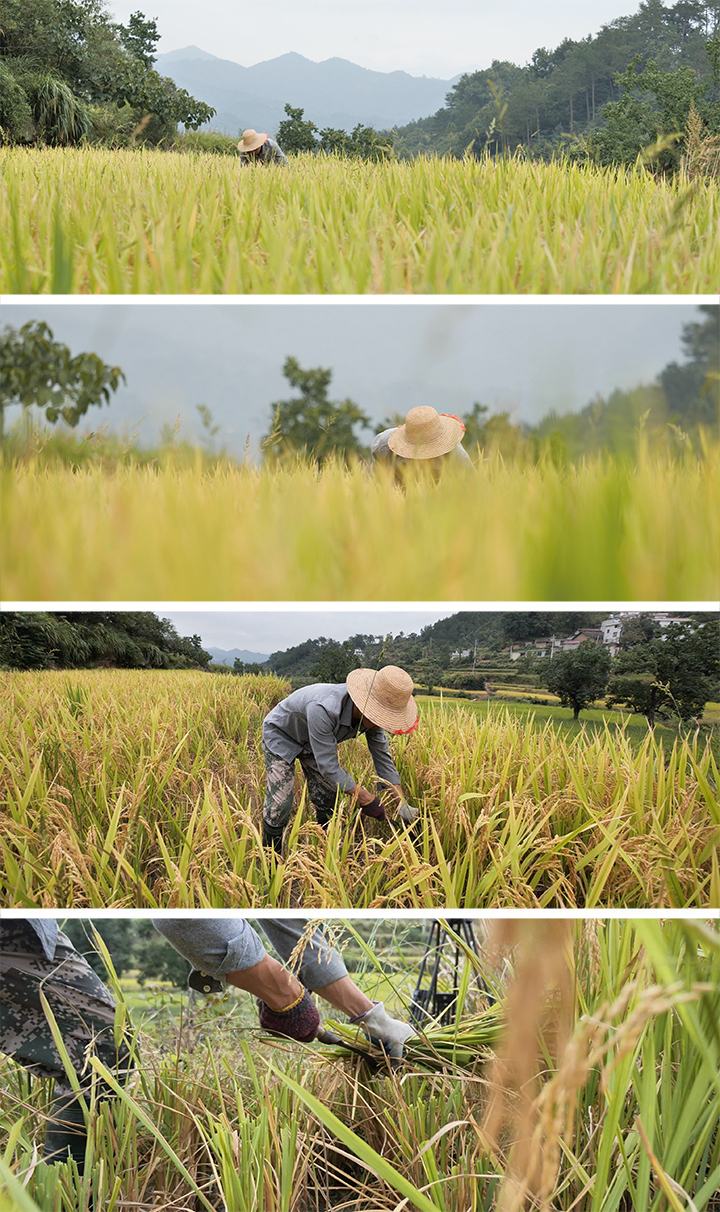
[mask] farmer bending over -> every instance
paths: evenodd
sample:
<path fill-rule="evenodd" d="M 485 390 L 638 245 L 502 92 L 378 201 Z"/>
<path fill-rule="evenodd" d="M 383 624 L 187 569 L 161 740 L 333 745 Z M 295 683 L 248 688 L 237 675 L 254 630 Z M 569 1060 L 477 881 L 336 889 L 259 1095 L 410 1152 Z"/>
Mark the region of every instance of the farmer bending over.
<path fill-rule="evenodd" d="M 53 919 L 8 919 L 0 924 L 0 1049 L 36 1077 L 54 1079 L 54 1095 L 47 1122 L 43 1160 L 50 1164 L 73 1158 L 82 1174 L 84 1164 L 87 1134 L 82 1107 L 69 1081 L 39 996 L 42 990 L 54 1016 L 84 1096 L 89 1101 L 94 1070 L 85 1061 L 89 1050 L 120 1080 L 128 1075 L 130 1051 L 123 1041 L 115 1044 L 114 1031 L 115 1003 L 109 991 Z M 114 1092 L 96 1078 L 96 1091 L 105 1098 Z"/>
<path fill-rule="evenodd" d="M 259 133 L 251 128 L 243 132 L 242 140 L 237 144 L 240 154 L 240 161 L 243 166 L 255 164 L 277 164 L 288 165 L 288 160 L 275 140 L 269 137 L 268 133 Z"/>
<path fill-rule="evenodd" d="M 267 785 L 263 814 L 263 844 L 281 854 L 283 832 L 292 812 L 295 758 L 299 758 L 319 825 L 326 826 L 335 808 L 338 792 L 349 794 L 364 816 L 387 820 L 385 810 L 378 796 L 358 784 L 339 764 L 338 743 L 364 733 L 378 777 L 378 790 L 391 792 L 397 804 L 397 816 L 405 824 L 413 822 L 419 811 L 405 803 L 400 778 L 389 752 L 387 731 L 397 736 L 411 732 L 417 727 L 418 717 L 411 676 L 397 666 L 388 666 L 378 671 L 362 668 L 351 671 L 345 684 L 314 684 L 295 691 L 268 713 L 263 722 L 263 745 Z"/>
<path fill-rule="evenodd" d="M 299 961 L 296 975 L 267 953 L 258 934 L 242 916 L 213 919 L 198 916 L 194 918 L 169 919 L 165 917 L 153 919 L 154 926 L 193 967 L 196 972 L 247 991 L 259 999 L 259 1019 L 261 1027 L 271 1033 L 304 1042 L 312 1041 L 322 1029 L 320 1016 L 309 991 L 313 991 L 362 1027 L 369 1036 L 382 1043 L 392 1057 L 401 1057 L 403 1044 L 414 1032 L 410 1025 L 389 1017 L 382 1003 L 371 1001 L 351 979 L 339 953 L 329 946 L 319 930 L 310 937 Z M 260 928 L 286 964 L 303 936 L 306 940 L 307 919 L 285 918 L 259 921 Z M 191 978 L 193 988 L 202 987 L 202 982 L 193 982 Z"/>
<path fill-rule="evenodd" d="M 397 474 L 407 464 L 421 465 L 437 475 L 443 467 L 451 466 L 455 469 L 475 470 L 472 460 L 462 445 L 462 439 L 465 429 L 463 422 L 455 415 L 439 414 L 433 407 L 419 406 L 409 410 L 402 425 L 387 429 L 376 435 L 371 444 L 371 451 L 374 462 L 393 466 Z"/>

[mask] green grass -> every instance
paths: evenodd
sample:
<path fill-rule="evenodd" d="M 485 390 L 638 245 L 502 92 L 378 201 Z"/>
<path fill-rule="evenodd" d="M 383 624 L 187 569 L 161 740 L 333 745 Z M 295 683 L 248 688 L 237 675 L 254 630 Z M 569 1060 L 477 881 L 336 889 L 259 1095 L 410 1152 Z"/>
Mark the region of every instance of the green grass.
<path fill-rule="evenodd" d="M 436 485 L 418 477 L 402 492 L 388 476 L 331 466 L 321 472 L 301 464 L 279 469 L 223 466 L 207 470 L 199 455 L 196 467 L 64 467 L 14 463 L 0 471 L 0 580 L 5 601 L 82 600 L 385 600 L 715 601 L 720 595 L 720 470 L 717 447 L 709 447 L 703 460 L 658 458 L 641 451 L 635 463 L 596 458 L 562 469 L 547 462 L 519 467 L 494 458 L 482 464 L 473 480 L 448 476 Z"/>
<path fill-rule="evenodd" d="M 484 944 L 482 966 L 499 1000 L 495 1008 L 469 1004 L 444 1027 L 430 1026 L 424 1037 L 409 1042 L 401 1069 L 370 1072 L 365 1063 L 319 1045 L 297 1046 L 255 1034 L 249 998 L 198 1003 L 179 1018 L 143 1018 L 139 1065 L 122 1097 L 92 1106 L 84 1182 L 71 1163 L 46 1168 L 33 1151 L 41 1145 L 49 1088 L 0 1055 L 0 1207 L 17 1212 L 86 1212 L 91 1192 L 97 1209 L 163 1208 L 168 1212 L 228 1208 L 236 1212 L 392 1212 L 400 1206 L 432 1212 L 493 1212 L 513 1206 L 519 1212 L 620 1212 L 716 1212 L 720 1170 L 720 942 L 716 926 L 655 920 L 555 923 L 539 917 L 523 922 L 501 920 Z M 405 986 L 402 922 L 391 941 L 371 958 L 386 974 L 399 964 Z M 387 1002 L 400 1015 L 406 997 L 400 988 Z"/>
<path fill-rule="evenodd" d="M 411 830 L 372 821 L 364 830 L 348 800 L 342 800 L 327 832 L 318 826 L 299 778 L 285 861 L 280 864 L 260 843 L 264 771 L 259 737 L 263 716 L 289 689 L 279 678 L 217 676 L 205 673 L 94 670 L 82 672 L 5 674 L 0 715 L 0 901 L 12 906 L 173 907 L 293 906 L 391 908 L 478 907 L 720 907 L 720 776 L 708 731 L 675 738 L 592 726 L 572 732 L 492 704 L 489 712 L 454 704 L 421 708 L 420 728 L 411 736 L 391 742 L 406 793 L 421 813 Z M 375 781 L 365 743 L 356 739 L 343 745 L 343 763 L 367 786 Z"/>
<path fill-rule="evenodd" d="M 715 181 L 657 180 L 643 170 L 606 169 L 555 162 L 418 160 L 414 162 L 375 164 L 300 156 L 284 171 L 249 171 L 223 157 L 140 150 L 0 149 L 0 292 L 5 293 L 513 293 L 643 293 L 670 294 L 715 293 L 720 275 L 720 249 L 717 242 L 718 194 Z"/>
<path fill-rule="evenodd" d="M 454 699 L 451 691 L 446 695 L 437 693 L 433 696 L 416 694 L 416 699 L 427 707 L 439 709 L 443 703 L 455 704 L 482 717 L 496 711 L 500 705 L 512 715 L 526 721 L 533 719 L 537 725 L 550 720 L 562 735 L 576 735 L 583 731 L 604 733 L 605 729 L 626 734 L 634 743 L 641 744 L 648 734 L 648 726 L 645 717 L 600 706 L 583 710 L 578 721 L 574 721 L 572 709 L 561 707 L 558 702 L 550 703 L 526 703 L 503 698 L 502 704 L 495 702 L 472 702 L 468 700 Z M 658 723 L 654 730 L 656 738 L 672 744 L 678 735 L 677 728 Z M 705 717 L 707 724 L 718 722 L 715 718 Z"/>

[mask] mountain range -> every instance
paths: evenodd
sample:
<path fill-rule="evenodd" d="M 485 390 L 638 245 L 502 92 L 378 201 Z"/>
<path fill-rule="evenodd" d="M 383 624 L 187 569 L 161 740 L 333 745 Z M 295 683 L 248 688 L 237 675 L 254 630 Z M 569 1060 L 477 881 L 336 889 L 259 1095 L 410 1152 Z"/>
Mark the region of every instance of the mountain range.
<path fill-rule="evenodd" d="M 350 131 L 360 123 L 380 130 L 402 125 L 435 113 L 444 103 L 446 95 L 460 77 L 449 80 L 412 76 L 402 70 L 386 73 L 366 69 L 338 57 L 316 63 L 297 53 L 289 53 L 249 67 L 211 55 L 194 45 L 159 55 L 155 63 L 156 69 L 200 100 L 215 107 L 217 113 L 208 126 L 233 135 L 249 127 L 274 135 L 285 116 L 285 103 L 305 110 L 304 116 L 322 129 L 328 127 Z"/>
<path fill-rule="evenodd" d="M 263 654 L 235 648 L 231 650 L 226 650 L 216 647 L 204 646 L 204 650 L 210 654 L 214 663 L 232 667 L 236 658 L 245 663 L 256 663 L 261 664 L 266 662 L 269 658 L 269 654 Z"/>

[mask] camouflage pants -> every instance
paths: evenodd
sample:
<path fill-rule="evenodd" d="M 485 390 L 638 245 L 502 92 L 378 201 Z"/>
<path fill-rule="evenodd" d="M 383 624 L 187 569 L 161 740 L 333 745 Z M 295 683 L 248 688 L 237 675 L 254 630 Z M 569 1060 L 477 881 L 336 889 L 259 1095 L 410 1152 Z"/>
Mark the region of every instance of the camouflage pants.
<path fill-rule="evenodd" d="M 266 774 L 266 792 L 263 810 L 264 821 L 271 829 L 281 829 L 285 827 L 292 813 L 295 776 L 295 764 L 273 754 L 263 745 Z M 313 755 L 301 753 L 299 760 L 307 781 L 309 798 L 316 810 L 318 822 L 325 825 L 335 809 L 337 798 L 337 787 L 321 774 Z"/>
<path fill-rule="evenodd" d="M 68 1149 L 80 1165 L 84 1156 L 85 1130 L 83 1114 L 68 1079 L 40 1000 L 41 990 L 49 1003 L 72 1064 L 83 1088 L 89 1091 L 94 1071 L 87 1065 L 87 1054 L 91 1050 L 113 1074 L 127 1074 L 130 1054 L 124 1042 L 116 1047 L 113 1030 L 115 1003 L 108 990 L 64 934 L 59 934 L 53 962 L 46 958 L 39 939 L 30 926 L 21 920 L 0 924 L 0 1049 L 35 1076 L 55 1079 L 54 1102 L 46 1136 L 45 1157 L 66 1157 Z"/>

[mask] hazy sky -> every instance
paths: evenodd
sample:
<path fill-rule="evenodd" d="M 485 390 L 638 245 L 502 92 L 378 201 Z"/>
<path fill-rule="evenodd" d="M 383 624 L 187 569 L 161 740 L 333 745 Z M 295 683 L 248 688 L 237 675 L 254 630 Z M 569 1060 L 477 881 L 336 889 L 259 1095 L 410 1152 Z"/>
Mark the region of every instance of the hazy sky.
<path fill-rule="evenodd" d="M 120 431 L 137 428 L 141 441 L 154 442 L 162 424 L 181 420 L 180 434 L 191 439 L 201 434 L 196 405 L 207 404 L 221 428 L 219 441 L 239 454 L 248 435 L 254 453 L 270 422 L 272 402 L 294 395 L 281 371 L 286 357 L 293 354 L 303 367 L 332 367 L 331 400 L 352 399 L 372 417 L 376 429 L 387 414 L 427 403 L 442 412 L 462 414 L 478 400 L 495 412 L 508 411 L 514 419 L 536 422 L 552 408 L 561 413 L 579 410 L 597 396 L 652 380 L 667 362 L 681 357 L 680 335 L 683 325 L 697 316 L 694 304 L 658 302 L 564 303 L 427 303 L 423 301 L 317 302 L 307 299 L 297 304 L 252 301 L 247 303 L 53 303 L 44 300 L 0 305 L 0 324 L 19 326 L 30 320 L 42 320 L 76 353 L 89 349 L 125 371 L 128 380 L 106 408 L 92 408 L 85 421 L 92 428 L 105 423 Z M 8 419 L 12 424 L 19 411 L 11 408 Z"/>
<path fill-rule="evenodd" d="M 323 636 L 341 641 L 358 634 L 381 635 L 418 632 L 427 625 L 449 616 L 452 612 L 404 609 L 388 611 L 338 611 L 307 610 L 295 608 L 285 611 L 218 611 L 166 611 L 160 608 L 154 612 L 172 621 L 181 636 L 200 634 L 203 644 L 228 650 L 238 648 L 269 655 L 307 640 Z"/>
<path fill-rule="evenodd" d="M 301 0 L 257 0 L 252 4 L 238 4 L 236 0 L 204 0 L 199 20 L 197 0 L 155 0 L 143 10 L 157 19 L 162 37 L 158 47 L 160 53 L 195 45 L 215 55 L 248 66 L 294 51 L 316 62 L 333 57 L 344 58 L 365 67 L 383 71 L 404 70 L 414 75 L 428 75 L 447 79 L 459 73 L 487 68 L 494 59 L 507 59 L 524 65 L 538 47 L 554 48 L 567 36 L 577 40 L 596 33 L 604 23 L 638 10 L 639 0 L 458 0 Z M 137 8 L 138 0 L 108 0 L 108 8 L 123 24 Z"/>

